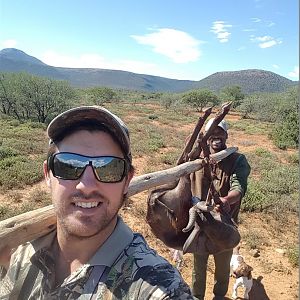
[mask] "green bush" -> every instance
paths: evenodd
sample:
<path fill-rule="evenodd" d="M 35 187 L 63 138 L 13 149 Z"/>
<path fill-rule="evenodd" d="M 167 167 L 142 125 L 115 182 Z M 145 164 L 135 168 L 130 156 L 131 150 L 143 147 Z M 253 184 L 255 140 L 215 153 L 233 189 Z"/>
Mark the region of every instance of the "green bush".
<path fill-rule="evenodd" d="M 29 158 L 24 156 L 14 156 L 8 157 L 0 160 L 0 190 L 6 191 L 6 190 L 14 188 L 21 188 L 34 183 L 38 182 L 43 179 L 42 163 L 43 163 L 44 156 L 38 156 L 33 158 Z"/>
<path fill-rule="evenodd" d="M 21 153 L 17 150 L 13 148 L 5 146 L 0 146 L 0 160 L 1 160 L 8 157 L 15 156 Z"/>
<path fill-rule="evenodd" d="M 299 155 L 298 153 L 294 153 L 294 154 L 287 155 L 287 161 L 292 164 L 299 164 Z"/>
<path fill-rule="evenodd" d="M 281 149 L 286 149 L 289 147 L 294 148 L 298 147 L 299 143 L 299 116 L 296 111 L 291 111 L 282 122 L 275 126 L 271 134 L 271 138 L 272 138 L 276 146 Z"/>
<path fill-rule="evenodd" d="M 289 248 L 287 252 L 287 256 L 289 261 L 293 267 L 298 267 L 299 265 L 299 245 L 295 245 L 295 246 Z"/>
<path fill-rule="evenodd" d="M 283 165 L 278 161 L 267 151 L 263 151 L 259 149 L 255 149 L 255 154 L 247 155 L 250 164 L 252 168 L 251 172 L 259 175 L 254 177 L 250 176 L 248 184 L 248 189 L 246 194 L 242 201 L 242 210 L 247 211 L 272 211 L 279 212 L 283 210 L 288 211 L 298 211 L 298 202 L 299 188 L 298 179 L 299 173 L 297 165 Z"/>

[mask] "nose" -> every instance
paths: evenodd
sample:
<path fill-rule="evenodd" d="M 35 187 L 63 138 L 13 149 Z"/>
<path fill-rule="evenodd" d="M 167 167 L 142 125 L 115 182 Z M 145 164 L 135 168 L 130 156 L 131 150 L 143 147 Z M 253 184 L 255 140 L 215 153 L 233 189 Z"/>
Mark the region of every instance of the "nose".
<path fill-rule="evenodd" d="M 88 194 L 98 189 L 99 188 L 98 185 L 99 181 L 96 178 L 93 171 L 92 166 L 87 166 L 84 171 L 80 178 L 76 188 L 80 190 L 86 194 Z"/>

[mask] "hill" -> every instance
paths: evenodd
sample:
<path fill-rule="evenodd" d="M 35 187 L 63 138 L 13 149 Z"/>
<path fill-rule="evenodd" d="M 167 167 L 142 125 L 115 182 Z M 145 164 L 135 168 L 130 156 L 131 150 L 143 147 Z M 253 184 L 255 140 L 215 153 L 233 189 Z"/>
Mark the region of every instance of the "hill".
<path fill-rule="evenodd" d="M 199 81 L 169 79 L 162 77 L 117 70 L 90 68 L 66 68 L 50 66 L 18 49 L 10 48 L 0 50 L 0 71 L 5 72 L 27 72 L 39 76 L 43 76 L 61 80 L 67 80 L 71 85 L 82 88 L 96 86 L 104 86 L 114 88 L 151 92 L 184 92 L 192 89 L 201 88 L 206 88 L 216 92 L 229 85 L 239 85 L 244 93 L 263 92 L 279 92 L 283 91 L 288 87 L 297 83 L 270 71 L 258 70 L 247 70 L 224 72 L 217 72 Z"/>
<path fill-rule="evenodd" d="M 284 77 L 269 71 L 262 70 L 256 69 L 251 69 L 247 70 L 235 71 L 219 72 L 215 73 L 201 80 L 196 86 L 199 88 L 208 88 L 214 91 L 218 92 L 225 86 L 237 85 L 241 87 L 241 88 L 244 93 L 265 92 L 280 92 L 284 90 L 290 86 L 297 83 Z"/>

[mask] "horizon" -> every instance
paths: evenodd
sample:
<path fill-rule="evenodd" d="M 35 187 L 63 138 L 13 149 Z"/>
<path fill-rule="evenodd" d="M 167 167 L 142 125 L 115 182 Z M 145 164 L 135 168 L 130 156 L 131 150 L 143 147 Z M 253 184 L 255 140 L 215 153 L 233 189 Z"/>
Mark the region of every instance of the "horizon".
<path fill-rule="evenodd" d="M 294 0 L 284 2 L 268 0 L 247 0 L 242 3 L 231 0 L 225 2 L 218 0 L 203 3 L 193 0 L 186 2 L 167 0 L 162 3 L 156 0 L 146 3 L 130 0 L 125 3 L 120 0 L 110 3 L 104 3 L 93 0 L 87 3 L 67 0 L 62 2 L 55 0 L 51 2 L 30 0 L 16 4 L 8 0 L 0 0 L 1 21 L 3 30 L 0 37 L 0 49 L 13 48 L 20 50 L 50 66 L 72 68 L 92 68 L 124 71 L 173 79 L 199 81 L 217 72 L 227 72 L 254 69 L 269 71 L 294 81 L 299 81 L 298 34 L 298 1 Z"/>
<path fill-rule="evenodd" d="M 219 71 L 218 71 L 207 76 L 199 80 L 200 81 L 212 75 L 219 73 L 235 72 L 248 71 L 254 70 L 261 71 L 271 72 L 280 76 L 283 76 L 275 72 L 261 69 L 243 69 L 243 70 L 225 71 L 227 70 Z M 0 52 L 3 50 L 14 50 L 23 52 L 24 54 L 34 58 L 37 58 L 17 48 L 4 48 L 0 50 Z M 128 72 L 140 75 L 153 76 L 160 77 L 162 76 L 153 75 L 142 73 L 133 72 L 124 70 L 112 70 L 115 71 Z M 84 67 L 80 68 L 73 67 L 67 67 L 70 69 L 92 69 L 107 70 L 111 70 L 113 69 L 95 68 L 88 68 Z M 181 79 L 177 79 L 165 77 L 161 77 L 163 78 L 177 80 L 183 80 L 192 81 L 199 82 L 195 80 Z M 57 67 L 46 64 L 48 66 L 57 68 Z M 298 82 L 298 80 L 297 80 L 293 80 L 291 81 Z M 43 64 L 44 62 L 40 60 Z M 290 79 L 286 77 L 284 77 L 287 79 Z"/>

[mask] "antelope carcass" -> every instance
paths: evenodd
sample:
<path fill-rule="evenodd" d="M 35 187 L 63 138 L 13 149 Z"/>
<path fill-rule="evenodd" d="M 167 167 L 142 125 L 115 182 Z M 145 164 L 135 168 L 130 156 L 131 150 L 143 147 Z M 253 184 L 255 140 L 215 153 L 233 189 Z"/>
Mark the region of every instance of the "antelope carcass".
<path fill-rule="evenodd" d="M 193 253 L 208 253 L 213 254 L 236 246 L 240 240 L 239 232 L 229 216 L 224 213 L 213 211 L 213 204 L 201 200 L 196 197 L 192 197 L 190 175 L 181 177 L 178 181 L 157 188 L 150 191 L 147 202 L 148 206 L 146 219 L 154 235 L 162 241 L 168 247 Z M 210 129 L 204 135 L 200 132 L 203 125 L 211 112 L 211 108 L 205 110 L 203 116 L 199 117 L 197 124 L 180 158 L 178 159 L 177 164 L 198 158 L 203 150 L 204 158 L 204 165 L 210 172 L 210 158 L 214 155 L 209 155 L 207 146 L 206 147 L 209 136 L 228 112 L 230 108 L 231 103 L 227 103 L 222 106 L 222 110 L 216 115 Z M 217 204 L 221 204 L 217 197 L 213 197 Z M 197 146 L 192 150 L 192 148 L 197 138 Z M 212 183 L 212 194 L 216 196 Z"/>

